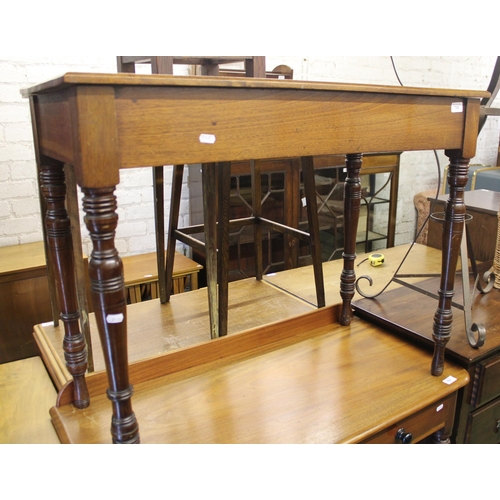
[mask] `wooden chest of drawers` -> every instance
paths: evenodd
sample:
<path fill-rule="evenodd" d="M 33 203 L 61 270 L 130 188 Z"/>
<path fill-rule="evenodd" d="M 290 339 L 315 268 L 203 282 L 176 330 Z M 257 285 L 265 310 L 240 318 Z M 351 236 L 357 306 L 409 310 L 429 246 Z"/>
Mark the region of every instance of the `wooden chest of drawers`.
<path fill-rule="evenodd" d="M 468 214 L 473 218 L 467 225 L 473 248 L 475 258 L 479 261 L 486 262 L 493 260 L 495 253 L 498 222 L 497 214 L 500 208 L 500 192 L 484 190 L 465 191 L 465 201 Z M 441 249 L 441 245 L 442 225 L 430 219 L 429 225 L 428 240 L 428 245 L 434 248 Z M 448 195 L 441 195 L 433 205 L 433 212 L 443 212 Z"/>
<path fill-rule="evenodd" d="M 476 408 L 468 414 L 465 428 L 465 442 L 478 443 L 500 443 L 500 353 L 489 357 L 475 365 L 475 371 L 470 391 L 470 408 Z"/>
<path fill-rule="evenodd" d="M 470 377 L 470 382 L 459 396 L 453 438 L 458 443 L 482 444 L 487 443 L 500 443 L 500 290 L 494 289 L 487 294 L 476 296 L 472 311 L 472 321 L 483 324 L 487 329 L 485 345 L 477 349 L 470 346 L 466 338 L 463 312 L 457 308 L 453 308 L 453 331 L 446 352 L 447 357 L 467 369 Z M 388 292 L 379 297 L 374 301 L 366 299 L 357 301 L 355 305 L 358 314 L 364 317 L 368 314 L 375 316 L 378 323 L 421 344 L 432 347 L 432 317 L 435 301 L 430 297 L 408 289 L 408 287 Z M 429 292 L 437 289 L 436 281 L 432 279 L 418 285 Z M 461 297 L 459 280 L 456 290 L 455 300 L 460 303 Z M 407 314 L 411 303 L 411 315 Z"/>
<path fill-rule="evenodd" d="M 452 425 L 456 408 L 457 394 L 454 393 L 432 404 L 370 438 L 364 441 L 363 444 L 405 444 L 421 442 L 435 434 L 441 431 L 439 435 L 451 435 L 452 431 Z"/>

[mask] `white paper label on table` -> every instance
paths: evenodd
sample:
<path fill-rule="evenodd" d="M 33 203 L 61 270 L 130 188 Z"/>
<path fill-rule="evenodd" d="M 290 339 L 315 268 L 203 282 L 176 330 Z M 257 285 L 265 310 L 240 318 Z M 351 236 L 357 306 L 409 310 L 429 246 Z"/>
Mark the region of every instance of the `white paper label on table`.
<path fill-rule="evenodd" d="M 106 322 L 109 324 L 117 324 L 122 323 L 124 319 L 124 315 L 121 313 L 117 314 L 110 314 L 106 316 Z"/>
<path fill-rule="evenodd" d="M 458 379 L 454 378 L 456 377 L 450 376 L 443 380 L 443 384 L 444 383 L 448 385 L 451 385 L 453 383 Z"/>
<path fill-rule="evenodd" d="M 212 134 L 200 134 L 199 139 L 200 143 L 207 144 L 214 144 L 216 141 L 216 136 Z"/>
<path fill-rule="evenodd" d="M 437 412 L 441 411 L 444 407 L 444 404 L 440 404 L 436 409 L 436 413 Z"/>
<path fill-rule="evenodd" d="M 461 102 L 456 102 L 451 104 L 451 112 L 454 113 L 462 113 L 463 111 L 463 103 Z"/>

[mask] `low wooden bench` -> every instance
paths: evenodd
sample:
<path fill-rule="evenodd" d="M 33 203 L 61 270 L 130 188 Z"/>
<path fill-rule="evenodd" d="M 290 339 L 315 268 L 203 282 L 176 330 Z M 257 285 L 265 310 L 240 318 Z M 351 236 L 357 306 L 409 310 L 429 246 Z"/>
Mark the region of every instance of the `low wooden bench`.
<path fill-rule="evenodd" d="M 124 273 L 125 285 L 127 289 L 127 295 L 128 303 L 137 303 L 149 299 L 155 299 L 159 297 L 159 288 L 156 253 L 146 253 L 122 258 L 124 269 Z M 182 293 L 188 289 L 193 290 L 198 289 L 198 273 L 204 267 L 178 252 L 176 252 L 174 262 L 172 286 L 172 294 Z"/>
<path fill-rule="evenodd" d="M 36 357 L 26 359 L 0 365 L 0 444 L 56 444 L 60 443 L 50 418 L 49 411 L 56 401 L 57 393 L 41 359 Z"/>

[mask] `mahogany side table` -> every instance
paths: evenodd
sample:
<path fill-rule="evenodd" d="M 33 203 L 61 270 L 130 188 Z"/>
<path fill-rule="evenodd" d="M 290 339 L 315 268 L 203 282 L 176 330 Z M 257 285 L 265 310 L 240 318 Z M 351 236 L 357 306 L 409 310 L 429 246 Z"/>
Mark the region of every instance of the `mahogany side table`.
<path fill-rule="evenodd" d="M 236 79 L 155 75 L 68 73 L 22 92 L 31 102 L 36 154 L 42 192 L 45 200 L 48 247 L 54 265 L 62 318 L 66 329 L 65 352 L 68 368 L 74 379 L 74 405 L 78 408 L 88 407 L 89 397 L 85 381 L 86 359 L 84 338 L 79 329 L 70 219 L 65 208 L 65 164 L 72 166 L 77 183 L 84 193 L 83 206 L 86 224 L 93 242 L 93 249 L 89 270 L 94 308 L 105 353 L 109 387 L 107 392 L 113 408 L 112 429 L 113 442 L 139 443 L 139 428 L 131 403 L 133 389 L 129 381 L 127 354 L 126 300 L 122 264 L 114 243 L 117 220 L 115 191 L 120 169 L 155 165 L 200 163 L 209 164 L 208 170 L 225 178 L 229 161 L 300 156 L 304 165 L 311 165 L 315 155 L 346 154 L 347 176 L 344 193 L 345 235 L 344 268 L 341 275 L 341 293 L 343 304 L 340 323 L 348 326 L 352 318 L 351 302 L 355 291 L 355 242 L 360 203 L 359 175 L 363 153 L 445 149 L 450 161 L 449 175 L 450 195 L 443 227 L 443 251 L 439 301 L 434 319 L 433 336 L 435 348 L 431 369 L 432 375 L 441 375 L 444 364 L 444 350 L 451 334 L 454 276 L 465 215 L 463 192 L 467 179 L 469 160 L 475 153 L 481 99 L 489 92 L 255 79 Z M 257 217 L 256 224 L 269 223 Z M 228 219 L 218 223 L 228 226 Z"/>

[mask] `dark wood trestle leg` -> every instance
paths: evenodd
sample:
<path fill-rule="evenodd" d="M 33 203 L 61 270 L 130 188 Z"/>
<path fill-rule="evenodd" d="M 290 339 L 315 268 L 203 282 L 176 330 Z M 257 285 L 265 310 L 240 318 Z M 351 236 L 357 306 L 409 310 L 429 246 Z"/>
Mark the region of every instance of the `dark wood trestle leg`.
<path fill-rule="evenodd" d="M 222 162 L 215 165 L 217 178 L 217 186 L 218 190 L 217 199 L 217 211 L 218 215 L 217 232 L 217 245 L 218 249 L 217 253 L 218 281 L 218 297 L 219 337 L 226 336 L 228 331 L 228 319 L 229 297 L 228 285 L 229 279 L 229 231 L 230 209 L 231 162 Z"/>
<path fill-rule="evenodd" d="M 452 322 L 452 311 L 451 306 L 454 293 L 454 286 L 455 276 L 464 226 L 466 210 L 464 199 L 464 190 L 468 180 L 469 160 L 462 158 L 460 151 L 444 151 L 450 160 L 448 172 L 448 180 L 450 195 L 446 205 L 442 236 L 442 265 L 438 304 L 434 319 L 433 330 L 434 350 L 431 368 L 432 375 L 437 376 L 442 375 L 444 368 L 444 362 L 445 348 L 451 336 Z"/>
<path fill-rule="evenodd" d="M 111 430 L 113 443 L 139 443 L 139 430 L 137 421 L 132 409 L 131 399 L 133 392 L 133 388 L 129 381 L 128 365 L 126 297 L 122 262 L 115 247 L 115 234 L 118 218 L 116 211 L 117 205 L 113 188 L 84 188 L 83 208 L 85 213 L 85 222 L 93 243 L 93 248 L 89 265 L 91 292 L 96 319 L 106 364 L 109 387 L 107 393 L 112 405 L 113 412 Z"/>
<path fill-rule="evenodd" d="M 217 217 L 216 202 L 217 198 L 216 175 L 216 165 L 213 163 L 209 164 L 202 164 L 202 178 L 203 200 L 204 224 L 207 288 L 209 309 L 210 335 L 212 339 L 219 337 L 220 332 L 219 325 L 219 305 L 218 288 L 217 284 L 218 280 L 217 236 Z"/>
<path fill-rule="evenodd" d="M 308 218 L 308 222 L 310 237 L 310 244 L 314 273 L 317 304 L 318 308 L 325 307 L 325 297 L 321 249 L 319 224 L 317 204 L 317 199 L 314 172 L 313 156 L 301 157 L 302 172 L 303 176 L 304 188 Z"/>
<path fill-rule="evenodd" d="M 166 258 L 164 255 L 162 258 L 166 259 L 164 267 L 165 271 L 165 295 L 160 294 L 161 303 L 165 303 L 170 301 L 170 297 L 172 292 L 173 274 L 176 246 L 176 232 L 178 228 L 183 177 L 184 165 L 173 165 L 173 172 L 171 192 L 169 219 L 167 237 L 167 247 Z M 163 214 L 163 208 L 160 209 L 159 214 Z M 158 260 L 162 257 L 158 253 Z"/>
<path fill-rule="evenodd" d="M 356 238 L 359 219 L 361 194 L 360 172 L 362 164 L 362 154 L 347 154 L 346 159 L 347 176 L 344 187 L 344 237 L 343 268 L 340 281 L 340 293 L 343 301 L 340 322 L 341 325 L 346 326 L 350 325 L 353 315 L 351 307 L 351 302 L 355 293 L 355 285 L 356 277 L 354 264 L 356 259 Z"/>
<path fill-rule="evenodd" d="M 89 406 L 89 396 L 85 379 L 85 375 L 87 368 L 87 355 L 85 339 L 80 330 L 78 301 L 74 270 L 73 245 L 71 230 L 71 223 L 65 206 L 66 196 L 66 188 L 64 168 L 64 164 L 51 159 L 43 158 L 40 164 L 40 189 L 46 202 L 45 224 L 49 257 L 53 271 L 57 293 L 59 300 L 60 318 L 63 322 L 65 332 L 63 346 L 66 365 L 74 380 L 73 405 L 77 408 L 82 409 Z"/>

